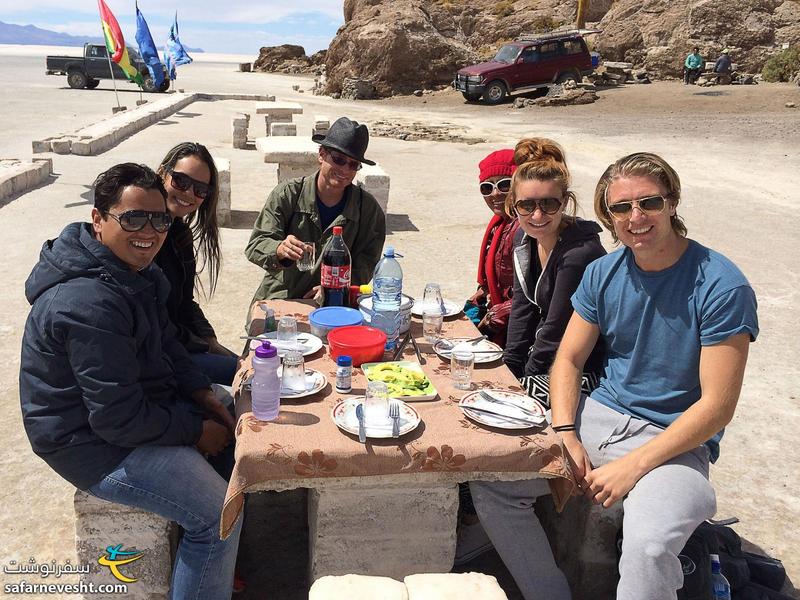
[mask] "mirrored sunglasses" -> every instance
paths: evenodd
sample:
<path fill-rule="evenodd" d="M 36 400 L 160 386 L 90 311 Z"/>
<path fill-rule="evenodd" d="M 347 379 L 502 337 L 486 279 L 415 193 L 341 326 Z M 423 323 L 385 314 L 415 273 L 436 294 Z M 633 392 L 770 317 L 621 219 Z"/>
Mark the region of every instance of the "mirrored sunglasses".
<path fill-rule="evenodd" d="M 553 197 L 548 198 L 536 199 L 532 198 L 522 199 L 514 203 L 514 207 L 517 213 L 522 216 L 527 216 L 533 214 L 537 208 L 543 213 L 548 215 L 557 213 L 562 205 L 561 199 Z"/>
<path fill-rule="evenodd" d="M 618 220 L 625 220 L 629 218 L 634 207 L 636 207 L 645 214 L 650 215 L 660 214 L 664 209 L 666 205 L 666 200 L 663 196 L 655 195 L 634 200 L 617 202 L 613 204 L 607 204 L 607 210 L 612 217 Z"/>
<path fill-rule="evenodd" d="M 349 158 L 344 155 L 333 150 L 328 149 L 327 151 L 333 163 L 338 166 L 349 168 L 350 170 L 357 171 L 361 169 L 362 165 L 359 161 Z"/>
<path fill-rule="evenodd" d="M 193 191 L 194 196 L 201 199 L 206 200 L 211 196 L 211 186 L 207 183 L 201 182 L 181 172 L 172 170 L 170 171 L 171 179 L 171 185 L 180 191 L 185 192 L 191 187 Z"/>
<path fill-rule="evenodd" d="M 131 210 L 118 215 L 109 212 L 108 215 L 114 218 L 120 225 L 123 230 L 129 232 L 137 232 L 143 229 L 149 221 L 153 229 L 159 233 L 163 233 L 168 230 L 172 222 L 172 217 L 168 212 L 136 210 Z"/>
<path fill-rule="evenodd" d="M 512 179 L 510 178 L 505 178 L 497 181 L 497 182 L 486 181 L 479 183 L 479 189 L 482 196 L 486 197 L 491 196 L 495 189 L 500 193 L 506 193 L 510 192 Z"/>

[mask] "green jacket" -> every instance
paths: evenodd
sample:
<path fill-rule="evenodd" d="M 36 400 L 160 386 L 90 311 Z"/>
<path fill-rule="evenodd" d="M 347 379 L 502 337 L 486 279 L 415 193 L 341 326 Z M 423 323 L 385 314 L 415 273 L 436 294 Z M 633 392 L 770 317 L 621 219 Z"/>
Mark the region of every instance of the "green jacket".
<path fill-rule="evenodd" d="M 352 284 L 366 284 L 372 279 L 374 267 L 381 258 L 386 233 L 385 216 L 374 197 L 357 185 L 350 185 L 345 192 L 346 204 L 343 211 L 326 230 L 322 232 L 320 216 L 316 206 L 316 185 L 317 171 L 312 175 L 280 182 L 270 194 L 264 207 L 255 222 L 252 234 L 245 250 L 246 258 L 267 271 L 252 300 L 301 298 L 320 282 L 320 269 L 322 249 L 332 235 L 332 228 L 339 225 L 343 226 L 343 238 L 349 249 L 352 259 L 351 274 Z M 315 243 L 317 263 L 314 271 L 302 272 L 297 269 L 294 262 L 282 263 L 276 255 L 278 245 L 290 234 L 307 243 Z"/>

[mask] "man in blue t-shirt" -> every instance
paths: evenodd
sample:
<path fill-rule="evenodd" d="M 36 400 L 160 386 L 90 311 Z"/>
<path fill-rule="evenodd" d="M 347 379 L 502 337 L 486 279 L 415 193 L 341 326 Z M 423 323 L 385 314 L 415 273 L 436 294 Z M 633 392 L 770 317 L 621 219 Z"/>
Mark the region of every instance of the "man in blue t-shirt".
<path fill-rule="evenodd" d="M 561 433 L 581 494 L 606 509 L 622 499 L 624 510 L 624 534 L 617 600 L 673 600 L 684 581 L 678 554 L 696 527 L 716 512 L 716 498 L 708 479 L 709 463 L 717 459 L 723 430 L 733 416 L 742 383 L 749 345 L 758 335 L 755 294 L 738 268 L 722 255 L 686 238 L 686 228 L 676 211 L 680 196 L 680 178 L 660 156 L 640 152 L 618 160 L 602 175 L 595 192 L 595 213 L 623 248 L 591 263 L 572 299 L 574 313 L 564 335 L 549 377 L 553 429 Z M 534 598 L 542 588 L 522 561 L 550 562 L 552 555 L 534 515 L 521 512 L 537 492 L 533 482 L 505 482 L 506 489 L 493 491 L 489 508 L 494 520 L 505 522 L 504 537 L 492 536 L 495 546 L 509 545 L 520 558 L 505 562 L 526 598 Z M 581 373 L 586 360 L 601 335 L 608 351 L 604 377 L 589 397 L 580 393 Z M 548 597 L 569 598 L 569 591 Z"/>

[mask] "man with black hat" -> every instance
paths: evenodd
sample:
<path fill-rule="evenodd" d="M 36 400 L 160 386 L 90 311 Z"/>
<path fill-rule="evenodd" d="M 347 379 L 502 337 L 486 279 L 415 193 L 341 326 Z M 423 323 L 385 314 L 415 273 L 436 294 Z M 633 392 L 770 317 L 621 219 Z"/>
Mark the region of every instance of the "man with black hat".
<path fill-rule="evenodd" d="M 385 215 L 373 196 L 352 182 L 363 163 L 370 165 L 376 164 L 364 157 L 369 141 L 367 126 L 343 117 L 334 122 L 326 135 L 314 134 L 312 140 L 320 144 L 318 158 L 319 168 L 314 174 L 281 182 L 274 188 L 254 225 L 253 232 L 245 250 L 248 259 L 267 271 L 253 299 L 306 298 L 313 296 L 320 281 L 321 250 L 332 235 L 333 226 L 342 226 L 344 239 L 352 256 L 351 276 L 353 285 L 367 283 L 372 277 L 374 267 L 380 259 L 385 238 Z M 309 245 L 315 246 L 317 262 L 311 271 L 299 271 L 295 265 Z"/>

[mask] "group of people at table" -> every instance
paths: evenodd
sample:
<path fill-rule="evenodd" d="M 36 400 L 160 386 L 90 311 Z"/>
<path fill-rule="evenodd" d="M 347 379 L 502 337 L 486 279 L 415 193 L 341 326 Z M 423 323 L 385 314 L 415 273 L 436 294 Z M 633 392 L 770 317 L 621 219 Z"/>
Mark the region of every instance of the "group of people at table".
<path fill-rule="evenodd" d="M 492 214 L 479 248 L 478 287 L 465 308 L 480 330 L 505 348 L 504 360 L 529 393 L 551 407 L 551 426 L 561 435 L 580 495 L 605 507 L 624 502 L 624 533 L 617 598 L 634 600 L 675 598 L 683 578 L 678 554 L 697 525 L 715 514 L 715 493 L 709 482 L 709 464 L 717 459 L 723 430 L 735 412 L 750 344 L 758 334 L 755 293 L 731 260 L 691 239 L 678 212 L 682 190 L 678 174 L 661 156 L 643 152 L 622 157 L 602 172 L 593 197 L 596 222 L 579 218 L 564 150 L 553 140 L 529 137 L 510 149 L 494 151 L 479 163 L 479 191 Z M 228 598 L 232 592 L 241 518 L 227 540 L 220 539 L 219 520 L 233 459 L 234 417 L 229 390 L 239 357 L 220 343 L 193 296 L 201 272 L 207 273 L 210 294 L 218 281 L 221 257 L 216 210 L 219 177 L 208 149 L 197 143 L 178 143 L 155 170 L 135 163 L 117 164 L 96 177 L 90 222 L 70 223 L 56 239 L 45 242 L 24 290 L 31 306 L 22 341 L 20 393 L 24 425 L 34 452 L 65 480 L 99 498 L 146 509 L 179 523 L 184 531 L 173 566 L 171 598 Z M 319 169 L 311 175 L 278 183 L 258 217 L 244 253 L 266 272 L 253 300 L 314 297 L 320 268 L 305 273 L 294 266 L 309 243 L 320 250 L 339 224 L 352 254 L 352 284 L 368 283 L 383 250 L 386 218 L 374 198 L 352 181 L 366 158 L 369 136 L 365 125 L 341 117 L 325 135 L 317 135 Z M 569 599 L 570 591 L 532 507 L 537 497 L 550 492 L 542 479 L 509 482 L 472 482 L 469 486 L 478 518 L 525 598 Z M 601 224 L 621 247 L 607 254 L 600 241 Z"/>

